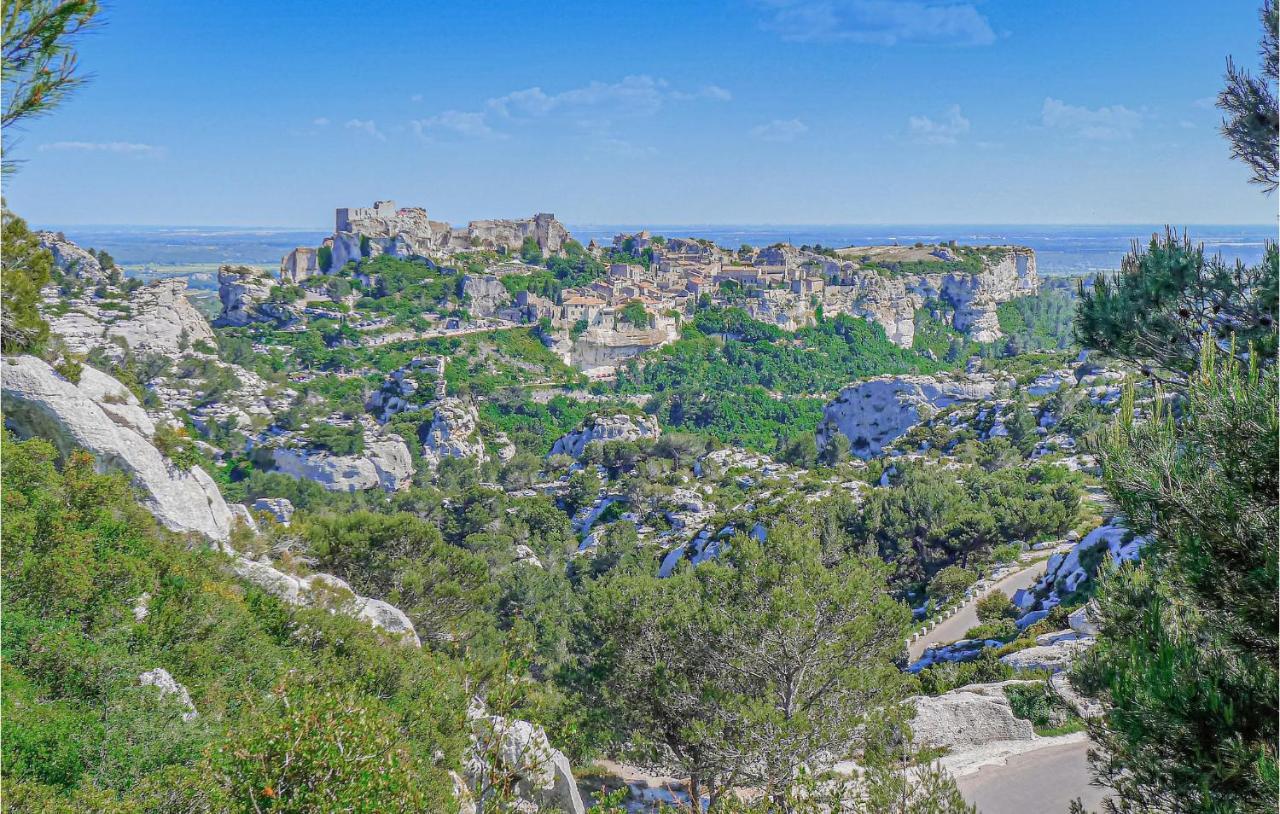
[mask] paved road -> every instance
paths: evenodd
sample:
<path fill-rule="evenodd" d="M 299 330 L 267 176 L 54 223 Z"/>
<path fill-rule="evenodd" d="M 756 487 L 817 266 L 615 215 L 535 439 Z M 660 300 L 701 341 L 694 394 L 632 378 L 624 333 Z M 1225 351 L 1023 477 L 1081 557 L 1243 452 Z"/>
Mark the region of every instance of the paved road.
<path fill-rule="evenodd" d="M 931 643 L 948 643 L 961 639 L 969 629 L 979 624 L 975 609 L 976 598 L 969 602 L 955 614 L 909 646 L 910 657 L 912 661 L 919 659 L 927 646 Z M 1008 596 L 1012 597 L 1017 590 L 1030 587 L 1044 572 L 1044 560 L 1040 560 L 1008 575 L 996 583 L 991 590 L 1001 590 Z"/>
<path fill-rule="evenodd" d="M 1087 810 L 1099 810 L 1102 802 L 1108 795 L 1106 789 L 1091 786 L 1087 760 L 1088 741 L 1049 747 L 1010 757 L 1004 765 L 986 766 L 971 774 L 957 778 L 957 785 L 967 801 L 977 806 L 981 814 L 1066 814 L 1071 801 L 1079 796 Z"/>

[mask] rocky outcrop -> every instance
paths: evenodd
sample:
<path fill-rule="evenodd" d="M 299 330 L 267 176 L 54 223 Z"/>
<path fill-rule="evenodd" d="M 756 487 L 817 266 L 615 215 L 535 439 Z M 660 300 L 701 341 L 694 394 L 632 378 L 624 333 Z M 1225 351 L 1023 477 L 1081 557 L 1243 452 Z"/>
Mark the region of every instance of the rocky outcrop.
<path fill-rule="evenodd" d="M 461 293 L 467 310 L 472 316 L 484 318 L 493 316 L 512 302 L 511 294 L 495 275 L 486 275 L 464 274 L 461 279 Z"/>
<path fill-rule="evenodd" d="M 965 376 L 886 376 L 863 381 L 844 389 L 824 410 L 824 417 L 817 431 L 818 448 L 825 448 L 839 432 L 849 439 L 853 454 L 863 458 L 876 457 L 887 446 L 935 411 L 958 403 L 984 401 L 992 398 L 1002 380 L 986 375 L 977 374 Z"/>
<path fill-rule="evenodd" d="M 52 332 L 62 337 L 72 351 L 83 355 L 100 346 L 115 358 L 122 354 L 120 343 L 138 353 L 154 353 L 176 357 L 199 341 L 213 347 L 216 343 L 215 336 L 207 321 L 188 301 L 185 295 L 187 284 L 185 278 L 170 278 L 139 288 L 130 295 L 125 310 L 102 305 L 115 305 L 118 301 L 107 302 L 93 297 L 73 303 L 71 308 L 64 313 L 51 312 L 46 314 Z"/>
<path fill-rule="evenodd" d="M 264 513 L 277 523 L 284 526 L 288 526 L 295 511 L 293 504 L 286 498 L 269 498 L 263 497 L 256 500 L 253 505 L 254 510 Z"/>
<path fill-rule="evenodd" d="M 635 329 L 619 325 L 617 329 L 601 327 L 592 327 L 571 343 L 567 343 L 567 351 L 562 354 L 566 363 L 589 375 L 610 375 L 616 372 L 618 365 L 626 360 L 674 341 L 678 338 L 678 331 L 674 325 L 664 325 L 647 329 Z"/>
<path fill-rule="evenodd" d="M 45 231 L 35 233 L 40 246 L 50 251 L 53 257 L 55 268 L 64 275 L 81 280 L 88 284 L 95 285 L 106 281 L 108 276 L 97 256 L 68 240 L 60 233 Z"/>
<path fill-rule="evenodd" d="M 922 696 L 912 699 L 917 713 L 911 725 L 918 744 L 939 748 L 954 749 L 985 745 L 994 741 L 1029 740 L 1036 736 L 1031 721 L 1016 717 L 1003 690 L 1005 682 L 989 685 L 972 685 L 954 690 L 935 697 Z"/>
<path fill-rule="evenodd" d="M 557 811 L 566 814 L 584 814 L 585 808 L 567 758 L 552 746 L 542 728 L 525 721 L 508 719 L 498 715 L 487 714 L 482 704 L 476 700 L 467 708 L 472 737 L 464 758 L 463 769 L 472 792 L 487 788 L 499 778 L 515 777 L 512 793 L 518 798 L 516 810 Z"/>
<path fill-rule="evenodd" d="M 291 605 L 307 607 L 321 607 L 367 621 L 371 625 L 420 648 L 421 642 L 411 621 L 402 611 L 381 600 L 358 596 L 345 581 L 328 574 L 315 574 L 304 576 L 291 575 L 276 568 L 266 559 L 256 560 L 240 555 L 233 564 L 233 569 L 239 577 Z"/>
<path fill-rule="evenodd" d="M 1109 558 L 1113 564 L 1136 560 L 1146 540 L 1113 520 L 1093 530 L 1064 554 L 1060 553 L 1052 555 L 1046 564 L 1045 572 L 1030 592 L 1038 601 L 1024 609 L 1033 611 L 1044 610 L 1057 606 L 1061 598 L 1075 591 L 1095 575 L 1102 561 Z"/>
<path fill-rule="evenodd" d="M 166 459 L 151 442 L 156 429 L 137 400 L 121 383 L 92 368 L 84 367 L 79 386 L 59 376 L 48 364 L 32 356 L 6 357 L 0 366 L 5 424 L 21 437 L 39 436 L 50 440 L 64 455 L 81 448 L 93 455 L 100 471 L 122 471 L 142 492 L 142 503 L 166 528 L 178 532 L 195 532 L 216 541 L 227 541 L 233 518 L 214 481 L 199 466 L 185 471 Z"/>
<path fill-rule="evenodd" d="M 564 454 L 576 458 L 580 457 L 588 445 L 595 442 L 622 441 L 633 441 L 658 438 L 661 433 L 656 417 L 646 415 L 637 416 L 625 413 L 617 413 L 610 415 L 596 415 L 587 419 L 581 428 L 567 434 L 556 441 L 551 450 L 550 455 Z"/>
<path fill-rule="evenodd" d="M 374 438 L 367 435 L 362 453 L 351 455 L 336 455 L 328 451 L 309 448 L 281 447 L 273 448 L 270 453 L 274 470 L 296 478 L 315 481 L 327 490 L 351 492 L 375 488 L 381 488 L 390 492 L 405 488 L 413 477 L 413 464 L 407 445 L 398 435 L 390 434 Z"/>
<path fill-rule="evenodd" d="M 176 681 L 168 671 L 161 667 L 139 674 L 139 683 L 144 686 L 155 686 L 162 697 L 173 696 L 185 710 L 182 716 L 184 721 L 190 722 L 198 718 L 198 713 L 185 686 Z"/>
<path fill-rule="evenodd" d="M 1052 645 L 1031 647 L 1002 656 L 999 660 L 1016 671 L 1043 670 L 1055 673 L 1069 669 L 1075 658 L 1082 652 L 1093 646 L 1095 641 L 1091 636 L 1056 642 Z"/>
<path fill-rule="evenodd" d="M 429 406 L 435 413 L 423 445 L 423 459 L 433 472 L 444 458 L 469 458 L 481 463 L 485 458 L 485 450 L 478 428 L 479 416 L 473 403 L 455 397 L 446 397 L 432 402 Z"/>
<path fill-rule="evenodd" d="M 273 283 L 269 275 L 261 270 L 244 266 L 221 266 L 218 272 L 219 296 L 222 308 L 216 324 L 231 326 L 241 326 L 258 321 L 290 322 L 295 316 L 291 309 L 268 301 Z"/>

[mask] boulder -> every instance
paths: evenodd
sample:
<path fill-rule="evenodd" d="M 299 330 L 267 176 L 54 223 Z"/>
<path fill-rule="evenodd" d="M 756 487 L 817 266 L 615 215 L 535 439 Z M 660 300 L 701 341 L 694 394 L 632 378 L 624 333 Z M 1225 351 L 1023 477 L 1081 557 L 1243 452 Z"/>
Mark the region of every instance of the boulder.
<path fill-rule="evenodd" d="M 921 745 L 952 749 L 984 745 L 993 741 L 1029 740 L 1036 736 L 1031 722 L 1014 716 L 1009 703 L 1003 692 L 991 693 L 974 691 L 971 686 L 948 692 L 935 697 L 921 696 L 912 699 L 916 709 L 916 715 L 911 725 L 917 741 Z"/>
<path fill-rule="evenodd" d="M 485 459 L 484 447 L 478 428 L 479 416 L 473 403 L 455 397 L 448 397 L 434 400 L 430 406 L 434 414 L 423 448 L 423 458 L 433 472 L 444 458 L 471 458 L 479 462 Z"/>
<path fill-rule="evenodd" d="M 293 504 L 286 498 L 264 498 L 256 499 L 253 505 L 255 511 L 264 512 L 281 525 L 288 526 L 295 511 Z"/>
<path fill-rule="evenodd" d="M 1095 640 L 1087 637 L 1057 642 L 1051 645 L 1030 647 L 1001 657 L 1000 661 L 1017 671 L 1036 670 L 1046 670 L 1054 673 L 1069 669 L 1076 656 L 1091 647 Z"/>
<path fill-rule="evenodd" d="M 233 563 L 233 569 L 239 577 L 291 605 L 309 607 L 322 607 L 360 619 L 418 647 L 422 645 L 412 622 L 402 611 L 383 601 L 356 595 L 345 581 L 328 574 L 298 576 L 286 573 L 276 568 L 267 560 L 256 560 L 239 555 Z"/>
<path fill-rule="evenodd" d="M 233 518 L 233 523 L 242 525 L 255 536 L 260 533 L 257 522 L 248 506 L 242 503 L 234 503 L 229 505 Z"/>
<path fill-rule="evenodd" d="M 486 714 L 481 704 L 475 702 L 467 709 L 471 728 L 471 741 L 464 759 L 464 769 L 472 789 L 476 790 L 497 773 L 514 775 L 516 779 L 513 791 L 519 800 L 528 803 L 535 811 L 551 810 L 572 814 L 586 814 L 568 759 L 551 745 L 542 728 L 528 722 Z"/>
<path fill-rule="evenodd" d="M 1081 636 L 1096 636 L 1099 630 L 1093 618 L 1095 606 L 1092 602 L 1070 613 L 1068 617 L 1068 623 L 1071 629 Z"/>
<path fill-rule="evenodd" d="M 610 415 L 596 415 L 587 419 L 582 427 L 561 437 L 554 444 L 549 455 L 561 454 L 579 458 L 589 443 L 615 441 L 636 441 L 642 439 L 656 439 L 661 435 L 661 431 L 656 418 L 648 415 L 638 416 L 626 413 L 618 413 Z"/>
<path fill-rule="evenodd" d="M 198 717 L 198 713 L 193 704 L 186 688 L 175 680 L 168 671 L 162 668 L 158 668 L 139 674 L 139 684 L 146 686 L 155 686 L 162 697 L 167 696 L 174 696 L 179 703 L 186 709 L 182 716 L 184 721 L 189 722 L 194 720 Z"/>
<path fill-rule="evenodd" d="M 1082 718 L 1086 719 L 1098 717 L 1105 713 L 1105 707 L 1098 701 L 1084 696 L 1077 692 L 1071 684 L 1067 672 L 1059 672 L 1050 677 L 1049 685 L 1062 701 Z"/>
<path fill-rule="evenodd" d="M 412 480 L 413 466 L 408 448 L 398 435 L 389 434 L 374 440 L 367 436 L 363 452 L 352 455 L 336 455 L 325 450 L 306 448 L 278 447 L 271 450 L 271 458 L 275 471 L 297 478 L 311 480 L 331 491 L 355 492 L 379 487 L 389 492 L 404 488 Z"/>
<path fill-rule="evenodd" d="M 79 385 L 68 382 L 43 361 L 31 356 L 6 357 L 0 366 L 5 424 L 21 437 L 39 436 L 50 440 L 64 456 L 80 448 L 93 455 L 99 471 L 123 471 L 142 492 L 142 503 L 166 528 L 180 533 L 194 532 L 222 543 L 229 538 L 232 516 L 213 479 L 199 466 L 184 471 L 165 458 L 151 442 L 155 426 L 141 413 L 140 406 L 124 386 L 105 374 L 85 366 Z"/>

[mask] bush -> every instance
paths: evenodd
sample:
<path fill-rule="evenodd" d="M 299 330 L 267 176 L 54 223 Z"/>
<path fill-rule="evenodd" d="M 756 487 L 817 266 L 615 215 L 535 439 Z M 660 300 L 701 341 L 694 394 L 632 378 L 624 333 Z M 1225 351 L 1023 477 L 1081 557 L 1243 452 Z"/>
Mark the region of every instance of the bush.
<path fill-rule="evenodd" d="M 975 606 L 975 610 L 979 620 L 985 623 L 997 622 L 1005 619 L 1012 620 L 1018 616 L 1018 610 L 1009 597 L 1001 591 L 995 590 L 978 600 Z"/>
<path fill-rule="evenodd" d="M 977 577 L 973 572 L 958 566 L 947 566 L 941 570 L 930 580 L 927 590 L 929 597 L 939 605 L 944 605 L 964 594 L 967 589 L 976 582 Z"/>

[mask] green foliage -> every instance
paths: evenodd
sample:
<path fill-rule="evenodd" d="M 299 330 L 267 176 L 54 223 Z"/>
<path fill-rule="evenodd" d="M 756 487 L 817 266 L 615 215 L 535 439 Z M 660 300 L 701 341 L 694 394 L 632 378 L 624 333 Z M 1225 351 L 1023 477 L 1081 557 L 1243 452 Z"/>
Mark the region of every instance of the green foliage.
<path fill-rule="evenodd" d="M 1018 610 L 1009 597 L 1003 591 L 995 590 L 978 599 L 975 605 L 975 611 L 978 618 L 981 622 L 988 623 L 1015 619 L 1018 614 Z"/>
<path fill-rule="evenodd" d="M 272 788 L 298 795 L 326 788 L 339 798 L 382 775 L 441 805 L 450 786 L 445 770 L 430 758 L 439 748 L 455 766 L 462 742 L 465 698 L 449 663 L 422 650 L 389 646 L 365 622 L 316 610 L 292 608 L 229 578 L 222 555 L 191 549 L 186 541 L 164 533 L 136 502 L 124 476 L 95 474 L 92 458 L 76 452 L 58 469 L 55 449 L 42 439 L 19 443 L 3 439 L 3 496 L 5 555 L 3 562 L 3 759 L 6 805 L 20 798 L 43 801 L 39 810 L 221 811 L 250 802 L 240 793 L 263 778 L 287 783 Z M 138 675 L 161 665 L 189 690 L 199 717 L 188 723 L 178 702 L 138 683 Z M 372 771 L 331 757 L 338 743 L 361 743 L 387 758 Z M 294 798 L 292 811 L 325 811 L 324 797 Z M 279 688 L 282 681 L 309 683 L 314 677 L 316 691 L 305 698 Z M 281 764 L 285 732 L 298 741 L 295 763 Z M 131 607 L 143 593 L 151 595 L 146 618 L 135 621 Z M 290 712 L 279 702 L 284 696 L 299 701 Z"/>
<path fill-rule="evenodd" d="M 650 318 L 642 303 L 633 300 L 625 304 L 620 313 L 621 319 L 637 328 L 647 328 L 649 323 Z"/>
<path fill-rule="evenodd" d="M 50 111 L 87 80 L 79 73 L 77 55 L 73 47 L 76 37 L 93 23 L 100 8 L 96 0 L 38 0 L 28 2 L 11 2 L 3 6 L 3 34 L 0 40 L 0 53 L 4 103 L 0 126 L 8 134 L 14 126 Z M 11 144 L 7 140 L 4 145 L 5 161 L 10 162 Z M 6 172 L 14 166 L 6 162 Z"/>
<path fill-rule="evenodd" d="M 1081 477 L 1059 466 L 1038 463 L 1023 467 L 1007 467 L 991 473 L 972 467 L 958 473 L 931 468 L 904 466 L 894 488 L 872 492 L 850 530 L 853 539 L 875 544 L 882 557 L 896 565 L 899 580 L 921 583 L 944 566 L 956 563 L 965 566 L 988 559 L 995 546 L 1011 540 L 1033 541 L 1063 534 L 1075 524 L 1080 505 Z"/>
<path fill-rule="evenodd" d="M 48 338 L 50 328 L 39 313 L 40 289 L 48 282 L 53 266 L 53 258 L 49 251 L 40 247 L 37 237 L 29 231 L 24 220 L 4 207 L 2 214 L 3 221 L 0 230 L 0 345 L 5 353 L 37 353 Z"/>
<path fill-rule="evenodd" d="M 322 272 L 327 274 L 331 270 L 332 264 L 332 247 L 321 245 L 317 251 L 317 263 L 318 267 Z"/>
<path fill-rule="evenodd" d="M 1275 0 L 1264 0 L 1260 13 L 1263 32 L 1259 52 L 1263 69 L 1263 78 L 1255 78 L 1228 58 L 1225 89 L 1218 96 L 1217 105 L 1226 115 L 1221 131 L 1231 144 L 1233 157 L 1248 165 L 1252 174 L 1251 181 L 1261 186 L 1268 192 L 1275 192 L 1280 181 L 1280 159 L 1277 155 L 1280 126 L 1280 105 L 1277 101 L 1275 86 L 1280 79 L 1277 36 L 1280 19 Z"/>
<path fill-rule="evenodd" d="M 1076 669 L 1075 681 L 1086 693 L 1102 696 L 1109 714 L 1088 728 L 1102 750 L 1093 770 L 1119 792 L 1118 810 L 1198 812 L 1269 811 L 1277 806 L 1278 634 L 1278 516 L 1280 417 L 1275 369 L 1242 371 L 1229 357 L 1219 366 L 1217 351 L 1207 351 L 1191 377 L 1179 421 L 1163 411 L 1140 423 L 1127 406 L 1100 449 L 1108 492 L 1134 531 L 1150 539 L 1141 563 L 1103 576 L 1097 595 L 1100 632 L 1097 645 Z"/>
<path fill-rule="evenodd" d="M 766 544 L 735 536 L 721 560 L 682 569 L 666 580 L 643 574 L 615 575 L 594 585 L 588 595 L 575 681 L 585 704 L 641 764 L 690 777 L 694 794 L 709 794 L 713 809 L 731 784 L 750 783 L 784 796 L 801 768 L 821 755 L 828 760 L 851 752 L 859 726 L 877 721 L 905 693 L 906 678 L 891 662 L 900 649 L 908 612 L 884 591 L 885 568 L 872 561 L 851 557 L 829 568 L 823 565 L 819 542 L 792 525 L 773 526 Z"/>
<path fill-rule="evenodd" d="M 357 424 L 349 427 L 319 421 L 315 421 L 305 432 L 306 442 L 312 446 L 329 451 L 336 455 L 352 455 L 360 453 L 364 448 L 364 435 L 361 426 Z"/>
<path fill-rule="evenodd" d="M 203 463 L 203 457 L 184 426 L 176 428 L 163 424 L 158 426 L 152 440 L 157 449 L 177 467 L 181 470 L 188 470 Z"/>
<path fill-rule="evenodd" d="M 1011 710 L 1016 717 L 1031 721 L 1037 734 L 1044 735 L 1051 734 L 1058 735 L 1080 730 L 1084 728 L 1082 723 L 1078 717 L 1049 686 L 1047 682 L 1037 682 L 1026 684 L 1011 684 L 1004 687 L 1004 692 L 1010 703 Z"/>
<path fill-rule="evenodd" d="M 400 719 L 384 706 L 348 689 L 335 691 L 303 686 L 276 690 L 269 702 L 255 708 L 214 755 L 214 768 L 237 806 L 231 810 L 252 814 L 263 812 L 417 812 L 446 805 L 447 796 L 419 784 L 426 762 L 407 748 L 401 736 Z"/>
<path fill-rule="evenodd" d="M 1110 277 L 1099 275 L 1088 290 L 1082 282 L 1075 327 L 1081 344 L 1111 356 L 1150 366 L 1154 373 L 1183 382 L 1195 369 L 1203 347 L 1235 337 L 1241 349 L 1249 348 L 1263 366 L 1273 364 L 1277 351 L 1277 289 L 1280 278 L 1280 250 L 1269 242 L 1263 260 L 1255 266 L 1229 265 L 1218 255 L 1206 257 L 1203 248 L 1168 231 L 1164 236 L 1153 236 L 1146 250 L 1127 254 L 1120 271 Z"/>
<path fill-rule="evenodd" d="M 967 589 L 976 582 L 977 576 L 971 571 L 953 565 L 942 568 L 928 583 L 928 593 L 931 599 L 938 605 L 944 605 L 962 596 Z"/>
<path fill-rule="evenodd" d="M 540 264 L 543 259 L 543 253 L 535 237 L 531 236 L 526 236 L 523 240 L 520 249 L 520 256 L 527 264 Z"/>

